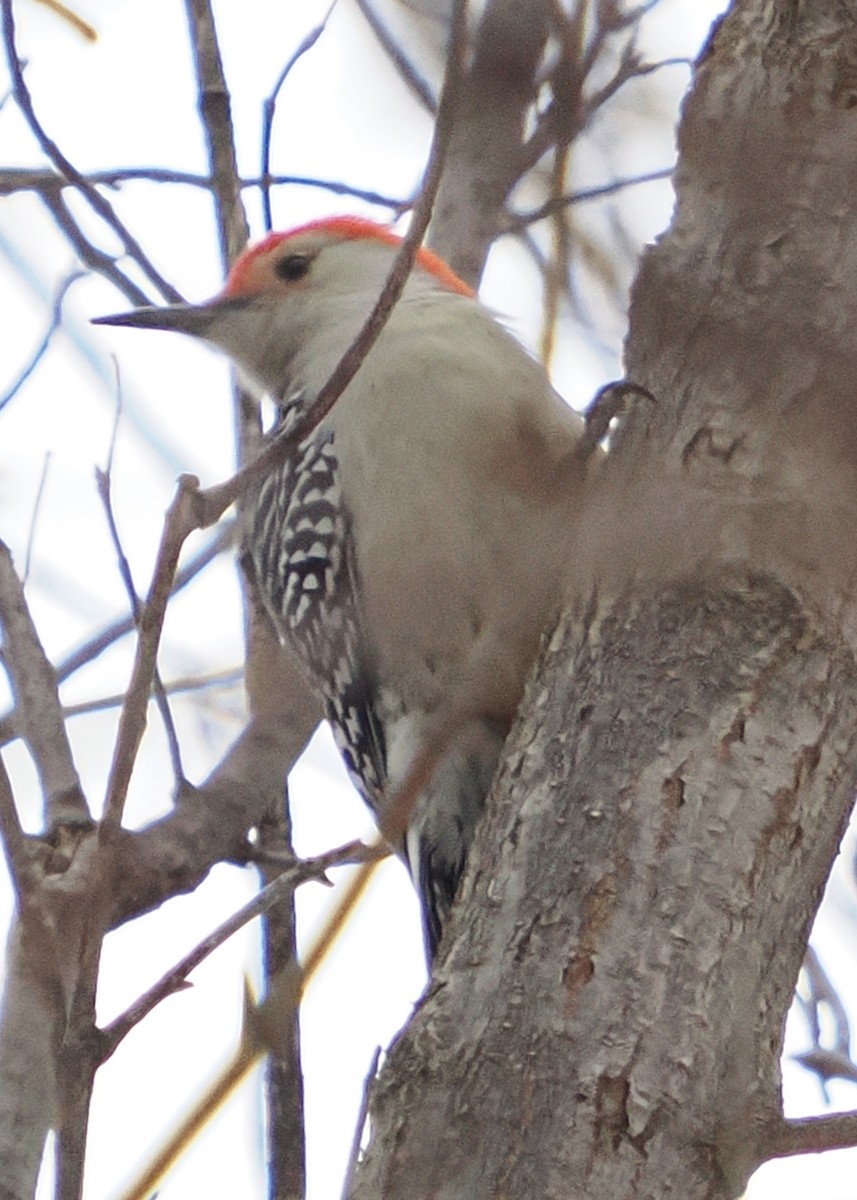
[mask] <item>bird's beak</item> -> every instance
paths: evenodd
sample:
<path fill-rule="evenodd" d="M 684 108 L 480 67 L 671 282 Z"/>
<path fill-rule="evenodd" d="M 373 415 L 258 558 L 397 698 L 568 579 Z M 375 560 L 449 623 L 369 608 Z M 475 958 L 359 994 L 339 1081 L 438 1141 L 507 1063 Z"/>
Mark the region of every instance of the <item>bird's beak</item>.
<path fill-rule="evenodd" d="M 93 324 L 180 332 L 195 337 L 206 338 L 212 324 L 230 310 L 247 307 L 248 297 L 217 296 L 211 301 L 199 305 L 179 304 L 164 307 L 144 306 L 128 312 L 99 317 L 92 320 Z"/>

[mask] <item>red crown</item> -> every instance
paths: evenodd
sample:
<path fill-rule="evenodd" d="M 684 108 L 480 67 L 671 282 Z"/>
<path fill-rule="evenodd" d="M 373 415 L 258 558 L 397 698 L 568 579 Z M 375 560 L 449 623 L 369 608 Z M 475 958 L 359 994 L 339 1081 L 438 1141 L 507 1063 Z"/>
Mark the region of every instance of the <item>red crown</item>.
<path fill-rule="evenodd" d="M 388 227 L 380 225 L 367 219 L 353 216 L 340 216 L 317 219 L 288 231 L 270 233 L 259 242 L 245 250 L 232 266 L 223 291 L 224 295 L 239 295 L 245 292 L 250 266 L 254 261 L 279 245 L 298 236 L 314 231 L 325 232 L 344 240 L 373 239 L 392 246 L 400 246 L 402 238 Z M 475 296 L 474 290 L 456 275 L 448 265 L 434 252 L 424 247 L 417 252 L 416 262 L 425 270 L 432 274 L 448 289 L 471 298 Z"/>

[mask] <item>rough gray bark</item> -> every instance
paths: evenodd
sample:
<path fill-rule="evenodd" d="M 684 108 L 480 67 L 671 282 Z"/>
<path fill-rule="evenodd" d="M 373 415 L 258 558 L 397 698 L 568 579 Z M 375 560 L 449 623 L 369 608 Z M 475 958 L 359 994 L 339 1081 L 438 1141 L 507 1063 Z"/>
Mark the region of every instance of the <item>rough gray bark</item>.
<path fill-rule="evenodd" d="M 33 872 L 9 937 L 7 978 L 0 1019 L 0 1200 L 33 1196 L 48 1129 L 62 1124 L 62 1103 L 77 1080 L 62 1069 L 68 1052 L 67 1038 L 77 1032 L 69 1018 L 79 980 L 86 939 L 93 912 L 91 905 L 92 881 L 99 871 L 95 840 L 87 834 L 76 845 L 72 839 L 52 853 L 33 854 L 27 870 Z"/>
<path fill-rule="evenodd" d="M 635 405 L 591 495 L 576 555 L 568 610 L 550 640 L 512 737 L 430 994 L 397 1045 L 372 1102 L 373 1140 L 350 1194 L 362 1198 L 642 1197 L 731 1200 L 768 1153 L 780 1121 L 779 1066 L 782 1028 L 809 931 L 857 784 L 857 674 L 854 601 L 857 443 L 853 413 L 857 357 L 857 136 L 857 32 L 852 5 L 836 0 L 738 0 L 703 55 L 682 124 L 677 213 L 670 231 L 646 257 L 634 294 L 627 374 L 656 397 Z"/>
<path fill-rule="evenodd" d="M 54 1123 L 56 1110 L 55 1056 L 64 1021 L 64 1007 L 61 992 L 54 979 L 42 975 L 44 930 L 17 921 L 11 933 L 7 953 L 9 983 L 5 991 L 0 1024 L 0 1079 L 4 1080 L 0 1094 L 0 1130 L 4 1132 L 0 1200 L 16 1200 L 19 1196 L 33 1196 L 48 1128 Z"/>
<path fill-rule="evenodd" d="M 539 1196 L 724 1197 L 738 1195 L 778 1106 L 778 1053 L 781 1025 L 803 954 L 804 942 L 853 794 L 857 673 L 850 650 L 774 581 L 738 574 L 614 596 L 566 619 L 552 639 L 511 748 L 453 933 L 458 935 L 426 1001 L 394 1053 L 394 1065 L 376 1099 L 377 1141 L 353 1195 L 414 1196 L 413 1179 L 424 1180 L 419 1197 Z"/>

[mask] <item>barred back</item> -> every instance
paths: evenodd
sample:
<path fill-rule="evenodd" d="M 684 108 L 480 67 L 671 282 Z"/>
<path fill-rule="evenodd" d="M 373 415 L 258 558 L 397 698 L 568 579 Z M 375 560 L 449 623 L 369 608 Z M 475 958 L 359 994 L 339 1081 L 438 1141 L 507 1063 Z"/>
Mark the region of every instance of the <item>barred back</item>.
<path fill-rule="evenodd" d="M 260 593 L 280 634 L 295 648 L 323 699 L 336 742 L 353 782 L 372 808 L 378 812 L 386 783 L 386 750 L 382 725 L 375 710 L 375 683 L 359 618 L 356 568 L 349 521 L 339 487 L 333 431 L 317 431 L 260 484 L 252 509 L 248 547 Z"/>

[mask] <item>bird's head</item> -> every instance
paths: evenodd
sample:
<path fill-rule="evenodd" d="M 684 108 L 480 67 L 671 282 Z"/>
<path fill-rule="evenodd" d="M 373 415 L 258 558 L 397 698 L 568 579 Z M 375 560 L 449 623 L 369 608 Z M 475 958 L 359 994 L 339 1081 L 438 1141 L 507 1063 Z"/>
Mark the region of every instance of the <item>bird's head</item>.
<path fill-rule="evenodd" d="M 358 217 L 323 218 L 287 232 L 272 233 L 238 257 L 221 292 L 205 303 L 139 308 L 133 311 L 94 319 L 95 324 L 178 331 L 204 340 L 228 354 L 262 388 L 276 396 L 294 379 L 318 388 L 358 332 L 380 294 L 402 240 L 388 228 Z M 413 273 L 406 287 L 406 294 L 435 291 L 472 296 L 472 290 L 433 252 L 424 248 L 418 252 Z"/>

